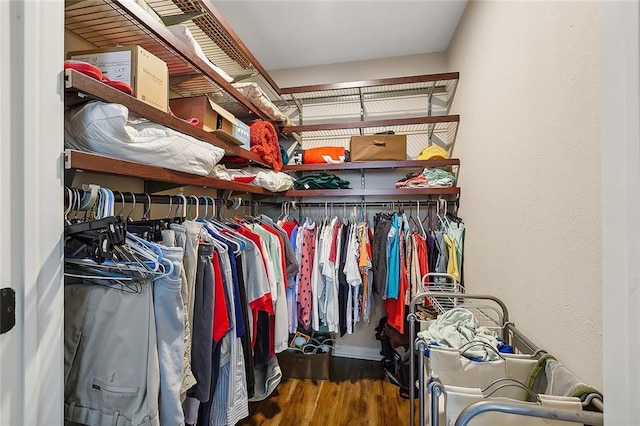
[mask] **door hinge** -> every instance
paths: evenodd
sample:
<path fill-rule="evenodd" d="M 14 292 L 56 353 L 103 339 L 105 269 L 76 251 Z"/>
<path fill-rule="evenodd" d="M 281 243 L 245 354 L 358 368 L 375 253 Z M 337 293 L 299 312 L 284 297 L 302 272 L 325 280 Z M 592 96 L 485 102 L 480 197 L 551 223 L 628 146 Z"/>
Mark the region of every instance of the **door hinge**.
<path fill-rule="evenodd" d="M 0 334 L 6 333 L 12 329 L 15 325 L 15 291 L 11 288 L 2 288 L 0 291 Z"/>

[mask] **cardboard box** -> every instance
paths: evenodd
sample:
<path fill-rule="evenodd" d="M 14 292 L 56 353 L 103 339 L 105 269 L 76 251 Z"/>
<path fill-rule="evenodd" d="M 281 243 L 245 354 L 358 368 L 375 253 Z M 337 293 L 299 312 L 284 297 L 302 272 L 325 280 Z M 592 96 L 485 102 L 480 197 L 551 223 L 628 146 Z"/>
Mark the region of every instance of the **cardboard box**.
<path fill-rule="evenodd" d="M 241 146 L 246 149 L 250 149 L 250 139 L 249 126 L 237 119 L 230 113 L 223 108 L 211 101 L 205 96 L 195 96 L 197 97 L 175 98 L 170 100 L 169 104 L 173 113 L 178 117 L 185 119 L 196 118 L 199 122 L 197 126 L 207 132 L 213 132 L 222 139 L 234 144 Z"/>
<path fill-rule="evenodd" d="M 139 46 L 128 46 L 94 50 L 69 52 L 68 58 L 87 62 L 96 66 L 111 80 L 125 82 L 133 88 L 133 96 L 145 103 L 166 112 L 168 107 L 168 68 L 166 63 Z"/>
<path fill-rule="evenodd" d="M 310 379 L 315 380 L 330 380 L 330 370 L 331 352 L 323 353 L 307 354 L 297 351 L 293 352 L 285 351 L 277 354 L 278 362 L 284 378 Z"/>
<path fill-rule="evenodd" d="M 352 136 L 350 140 L 350 154 L 352 162 L 363 161 L 403 161 L 407 159 L 406 139 L 406 135 L 400 135 L 378 134 L 379 135 L 359 136 Z"/>

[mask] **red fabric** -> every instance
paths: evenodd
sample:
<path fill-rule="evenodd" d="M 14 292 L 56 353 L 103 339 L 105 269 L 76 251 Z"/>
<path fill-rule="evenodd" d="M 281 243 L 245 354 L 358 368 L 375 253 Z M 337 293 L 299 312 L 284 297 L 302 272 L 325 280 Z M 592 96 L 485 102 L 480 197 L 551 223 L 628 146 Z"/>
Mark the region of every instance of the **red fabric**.
<path fill-rule="evenodd" d="M 295 220 L 290 220 L 286 222 L 283 222 L 281 226 L 285 231 L 290 239 L 293 231 L 296 226 L 298 226 L 298 222 L 294 219 Z"/>
<path fill-rule="evenodd" d="M 420 272 L 420 277 L 424 277 L 425 275 L 429 273 L 428 262 L 428 250 L 427 246 L 426 241 L 422 236 L 416 235 L 415 241 L 417 246 L 413 249 L 417 250 L 419 268 Z M 424 298 L 424 306 L 430 306 L 431 304 L 428 298 Z"/>
<path fill-rule="evenodd" d="M 256 121 L 250 125 L 250 150 L 259 155 L 264 162 L 272 167 L 278 173 L 282 168 L 283 164 L 277 133 L 274 126 L 269 121 Z"/>
<path fill-rule="evenodd" d="M 213 341 L 218 342 L 222 339 L 230 327 L 229 317 L 225 301 L 224 286 L 220 265 L 220 261 L 218 253 L 214 251 L 212 262 L 214 271 L 214 293 L 213 320 Z"/>
<path fill-rule="evenodd" d="M 335 265 L 335 263 L 337 259 L 337 238 L 338 232 L 340 232 L 342 225 L 341 223 L 340 223 L 336 225 L 332 231 L 331 240 L 330 252 L 329 257 L 329 261 L 333 262 Z"/>

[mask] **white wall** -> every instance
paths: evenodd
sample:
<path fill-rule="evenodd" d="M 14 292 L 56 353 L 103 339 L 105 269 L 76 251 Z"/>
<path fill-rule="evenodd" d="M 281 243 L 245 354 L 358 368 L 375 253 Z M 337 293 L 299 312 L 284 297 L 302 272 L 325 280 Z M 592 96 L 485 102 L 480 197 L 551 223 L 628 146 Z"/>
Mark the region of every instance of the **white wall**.
<path fill-rule="evenodd" d="M 461 159 L 460 185 L 462 189 L 460 213 L 468 227 L 465 243 L 465 278 L 469 291 L 492 294 L 505 300 L 515 325 L 533 341 L 553 354 L 580 378 L 593 386 L 602 389 L 602 340 L 601 161 L 599 111 L 599 5 L 592 2 L 498 2 L 474 1 L 469 3 L 447 52 L 447 66 L 450 71 L 460 71 L 460 81 L 451 111 L 461 115 L 455 155 Z"/>
<path fill-rule="evenodd" d="M 603 236 L 603 311 L 604 333 L 604 391 L 606 403 L 605 425 L 626 425 L 637 424 L 640 417 L 640 406 L 637 402 L 637 396 L 640 392 L 640 366 L 637 359 L 640 349 L 640 314 L 638 308 L 640 304 L 639 280 L 640 274 L 640 220 L 640 124 L 638 120 L 640 112 L 640 6 L 637 2 L 606 2 L 601 5 L 601 113 L 602 160 L 603 170 L 602 188 Z"/>
<path fill-rule="evenodd" d="M 399 77 L 446 72 L 445 53 L 432 53 L 428 54 L 413 55 L 389 58 L 335 64 L 268 71 L 271 76 L 281 88 L 296 86 L 333 83 Z"/>
<path fill-rule="evenodd" d="M 16 327 L 0 336 L 0 425 L 54 426 L 63 424 L 63 297 L 62 285 L 63 247 L 62 236 L 63 188 L 62 158 L 63 142 L 63 82 L 61 70 L 63 55 L 63 16 L 64 6 L 62 2 L 11 1 L 0 3 L 0 148 L 0 190 L 5 201 L 0 214 L 0 234 L 4 240 L 0 247 L 0 287 L 13 287 L 16 293 Z"/>

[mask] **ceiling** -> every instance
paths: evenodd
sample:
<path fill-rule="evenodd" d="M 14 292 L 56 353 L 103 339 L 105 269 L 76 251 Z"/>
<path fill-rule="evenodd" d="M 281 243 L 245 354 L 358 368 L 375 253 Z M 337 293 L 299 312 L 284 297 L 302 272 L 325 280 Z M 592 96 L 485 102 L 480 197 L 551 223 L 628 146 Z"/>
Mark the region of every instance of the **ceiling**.
<path fill-rule="evenodd" d="M 338 63 L 446 51 L 466 5 L 466 0 L 422 0 L 404 1 L 382 0 L 344 0 L 340 1 L 302 0 L 281 1 L 275 0 L 237 0 L 233 1 L 213 1 L 214 5 L 266 70 L 272 70 Z"/>

